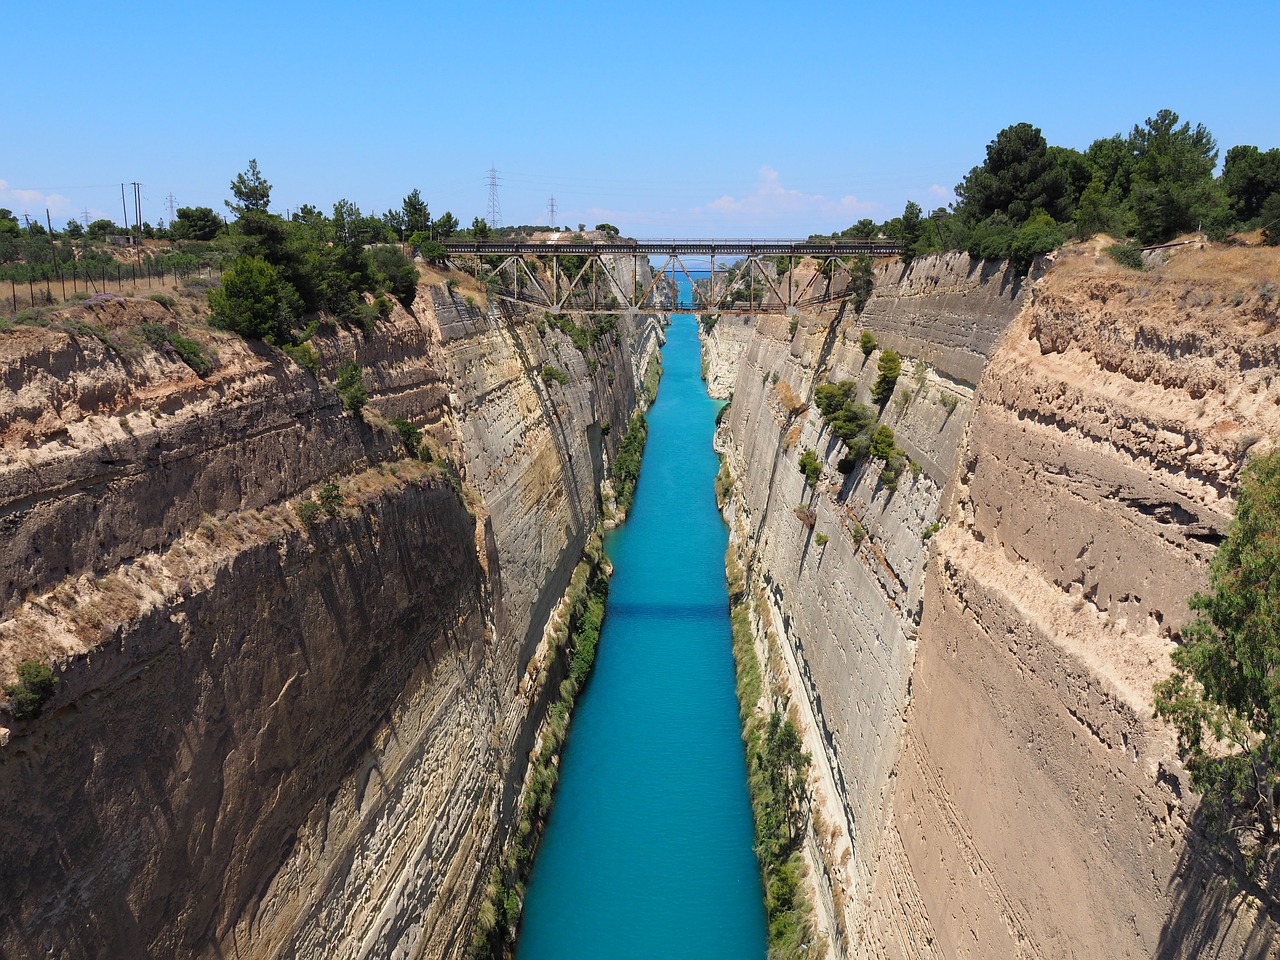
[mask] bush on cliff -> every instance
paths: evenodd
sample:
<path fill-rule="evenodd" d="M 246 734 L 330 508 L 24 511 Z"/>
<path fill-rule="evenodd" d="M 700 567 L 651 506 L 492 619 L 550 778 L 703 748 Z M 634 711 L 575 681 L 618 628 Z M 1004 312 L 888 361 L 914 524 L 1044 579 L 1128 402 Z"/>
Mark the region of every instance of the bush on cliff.
<path fill-rule="evenodd" d="M 1225 851 L 1240 858 L 1251 873 L 1273 869 L 1280 846 L 1280 449 L 1250 461 L 1242 473 L 1236 512 L 1225 539 L 1209 566 L 1209 593 L 1195 593 L 1188 604 L 1197 617 L 1183 632 L 1183 644 L 1172 654 L 1174 672 L 1155 687 L 1156 714 L 1174 724 L 1179 749 L 1195 789 L 1200 792 L 1209 830 Z"/>
<path fill-rule="evenodd" d="M 238 259 L 224 275 L 222 287 L 209 290 L 210 322 L 215 326 L 228 330 L 246 338 L 285 342 L 302 310 L 302 302 L 293 286 L 281 278 L 276 268 L 259 256 L 246 256 Z"/>
<path fill-rule="evenodd" d="M 806 485 L 815 488 L 821 475 L 822 464 L 813 448 L 805 448 L 801 454 L 798 464 L 799 470 L 804 474 Z"/>
<path fill-rule="evenodd" d="M 4 686 L 4 692 L 10 699 L 12 712 L 16 719 L 33 719 L 39 715 L 44 705 L 53 695 L 57 681 L 50 667 L 46 664 L 28 660 L 18 666 L 18 683 Z"/>
<path fill-rule="evenodd" d="M 875 402 L 882 404 L 892 397 L 895 385 L 901 372 L 901 358 L 895 351 L 886 349 L 882 352 L 877 365 L 878 375 L 871 392 Z"/>

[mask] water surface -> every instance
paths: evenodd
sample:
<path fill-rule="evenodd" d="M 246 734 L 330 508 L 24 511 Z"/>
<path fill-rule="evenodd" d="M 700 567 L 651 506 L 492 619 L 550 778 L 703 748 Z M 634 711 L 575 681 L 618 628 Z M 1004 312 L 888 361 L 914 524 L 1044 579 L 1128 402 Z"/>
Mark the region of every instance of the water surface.
<path fill-rule="evenodd" d="M 606 538 L 605 547 L 615 567 L 597 664 L 574 713 L 554 805 L 529 881 L 517 960 L 624 960 L 628 958 L 759 960 L 765 956 L 765 922 L 734 684 L 724 567 L 727 532 L 714 503 L 714 479 L 719 465 L 711 446 L 717 403 L 709 399 L 700 377 L 696 321 L 690 315 L 675 315 L 663 351 L 664 373 L 657 401 L 648 414 L 650 430 L 634 505 L 625 525 Z"/>

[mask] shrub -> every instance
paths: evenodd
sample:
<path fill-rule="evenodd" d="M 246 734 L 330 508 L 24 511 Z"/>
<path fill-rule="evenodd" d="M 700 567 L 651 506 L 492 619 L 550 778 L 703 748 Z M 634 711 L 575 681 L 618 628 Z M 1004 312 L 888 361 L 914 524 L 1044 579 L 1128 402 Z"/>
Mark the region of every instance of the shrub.
<path fill-rule="evenodd" d="M 1280 191 L 1275 191 L 1264 201 L 1259 218 L 1263 223 L 1263 237 L 1265 245 L 1274 246 L 1280 245 Z"/>
<path fill-rule="evenodd" d="M 32 661 L 20 663 L 18 670 L 18 683 L 4 686 L 4 690 L 11 702 L 11 709 L 16 719 L 24 720 L 38 717 L 44 705 L 53 695 L 57 681 L 49 664 Z"/>
<path fill-rule="evenodd" d="M 1018 272 L 1025 275 L 1035 257 L 1049 252 L 1060 246 L 1065 240 L 1065 233 L 1048 214 L 1041 212 L 1034 216 L 1016 230 L 1010 245 L 1011 258 Z"/>
<path fill-rule="evenodd" d="M 294 508 L 299 520 L 309 529 L 313 527 L 318 520 L 322 509 L 319 503 L 309 497 L 296 502 Z"/>
<path fill-rule="evenodd" d="M 1250 460 L 1241 475 L 1235 516 L 1219 549 L 1209 563 L 1209 593 L 1194 593 L 1188 604 L 1197 618 L 1182 631 L 1182 644 L 1172 652 L 1173 674 L 1155 686 L 1155 713 L 1173 724 L 1178 733 L 1178 750 L 1190 775 L 1191 786 L 1202 795 L 1201 806 L 1214 839 L 1225 851 L 1240 856 L 1251 873 L 1270 868 L 1280 848 L 1280 754 L 1276 748 L 1280 722 L 1280 606 L 1280 537 L 1280 449 Z"/>
<path fill-rule="evenodd" d="M 647 422 L 643 414 L 636 414 L 632 418 L 618 452 L 613 461 L 613 478 L 617 504 L 624 513 L 628 510 L 634 498 L 635 487 L 640 473 L 644 448 L 647 440 Z"/>
<path fill-rule="evenodd" d="M 540 375 L 543 381 L 548 384 L 555 383 L 563 385 L 567 383 L 569 378 L 567 373 L 554 365 L 549 364 L 545 364 L 540 371 Z"/>
<path fill-rule="evenodd" d="M 284 344 L 280 349 L 299 366 L 318 377 L 319 371 L 319 358 L 309 344 L 303 343 L 295 345 Z"/>
<path fill-rule="evenodd" d="M 318 507 L 331 517 L 336 517 L 344 501 L 342 494 L 336 482 L 330 481 L 322 485 L 317 492 Z"/>
<path fill-rule="evenodd" d="M 172 310 L 175 305 L 174 299 L 167 295 L 160 293 L 153 293 L 148 295 L 148 299 L 161 305 L 168 310 Z"/>
<path fill-rule="evenodd" d="M 382 284 L 406 308 L 411 306 L 416 295 L 419 276 L 417 267 L 402 253 L 399 247 L 392 245 L 382 245 L 373 247 L 372 254 L 373 262 Z M 390 312 L 389 302 L 386 313 Z"/>
<path fill-rule="evenodd" d="M 262 339 L 277 342 L 285 340 L 302 310 L 302 301 L 294 287 L 281 278 L 275 268 L 260 256 L 240 257 L 224 275 L 221 288 L 209 289 L 207 296 L 210 308 L 210 323 L 248 338 Z"/>
<path fill-rule="evenodd" d="M 145 323 L 140 326 L 139 330 L 146 342 L 163 353 L 174 355 L 185 363 L 199 376 L 203 378 L 212 371 L 213 365 L 198 342 L 160 324 Z"/>
<path fill-rule="evenodd" d="M 894 350 L 884 350 L 878 361 L 878 375 L 871 392 L 874 400 L 882 404 L 892 397 L 896 383 L 902 368 L 901 358 Z"/>
<path fill-rule="evenodd" d="M 355 360 L 345 361 L 338 369 L 336 386 L 344 408 L 354 413 L 359 414 L 367 401 L 368 395 L 363 379 L 361 368 Z"/>
<path fill-rule="evenodd" d="M 1108 254 L 1117 264 L 1130 269 L 1141 271 L 1145 269 L 1145 264 L 1143 260 L 1141 246 L 1136 243 L 1127 243 L 1125 244 L 1113 244 L 1105 248 L 1104 252 Z"/>
<path fill-rule="evenodd" d="M 417 455 L 422 443 L 422 431 L 408 420 L 401 418 L 391 418 L 389 423 L 397 432 L 404 445 L 411 455 Z"/>
<path fill-rule="evenodd" d="M 822 464 L 813 448 L 805 448 L 799 459 L 799 469 L 804 475 L 807 486 L 815 487 L 821 475 Z"/>
<path fill-rule="evenodd" d="M 821 533 L 815 534 L 815 543 L 820 547 L 825 546 L 829 541 L 828 535 Z"/>
<path fill-rule="evenodd" d="M 857 256 L 850 271 L 850 281 L 849 288 L 852 292 L 852 302 L 856 314 L 861 314 L 869 301 L 874 290 L 875 280 L 873 264 L 869 256 L 863 254 Z M 874 348 L 874 339 L 867 331 L 863 331 L 863 335 L 870 338 L 872 342 L 870 350 L 863 346 L 864 354 L 869 356 Z"/>

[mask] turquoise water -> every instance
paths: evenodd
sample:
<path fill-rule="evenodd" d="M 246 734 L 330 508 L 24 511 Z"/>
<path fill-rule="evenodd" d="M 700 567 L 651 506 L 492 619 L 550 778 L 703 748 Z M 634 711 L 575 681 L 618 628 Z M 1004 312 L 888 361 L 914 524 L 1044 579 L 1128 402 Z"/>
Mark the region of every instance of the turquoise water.
<path fill-rule="evenodd" d="M 628 958 L 759 960 L 765 956 L 765 923 L 735 691 L 724 567 L 727 533 L 714 501 L 714 479 L 719 466 L 711 445 L 717 404 L 708 398 L 700 376 L 696 321 L 689 315 L 675 315 L 663 351 L 664 372 L 657 401 L 648 414 L 650 429 L 634 505 L 625 524 L 605 540 L 614 568 L 598 662 L 574 713 L 555 801 L 528 886 L 517 960 L 622 960 Z"/>

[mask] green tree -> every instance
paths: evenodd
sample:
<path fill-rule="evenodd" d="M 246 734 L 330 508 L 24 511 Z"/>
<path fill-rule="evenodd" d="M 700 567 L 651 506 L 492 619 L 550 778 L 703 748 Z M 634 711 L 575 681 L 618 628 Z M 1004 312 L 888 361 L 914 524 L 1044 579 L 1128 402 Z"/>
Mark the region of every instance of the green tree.
<path fill-rule="evenodd" d="M 1081 196 L 1094 178 L 1093 167 L 1085 153 L 1068 147 L 1048 146 L 1047 153 L 1061 172 L 1065 185 L 1065 191 L 1059 210 L 1063 220 L 1072 215 Z"/>
<path fill-rule="evenodd" d="M 983 221 L 997 212 L 1005 213 L 1016 225 L 1022 223 L 1039 207 L 1055 218 L 1064 218 L 1063 209 L 1068 193 L 1068 180 L 1063 168 L 1049 153 L 1047 144 L 1039 128 L 1025 122 L 1004 128 L 988 145 L 985 163 L 975 167 L 956 188 L 965 215 L 973 222 Z"/>
<path fill-rule="evenodd" d="M 283 279 L 272 265 L 260 257 L 240 257 L 224 275 L 222 286 L 208 291 L 211 324 L 246 337 L 282 342 L 288 339 L 292 327 L 300 315 L 302 304 L 295 289 Z"/>
<path fill-rule="evenodd" d="M 607 223 L 600 223 L 595 226 L 596 231 L 604 232 L 608 236 L 612 238 L 616 238 L 620 232 L 618 227 L 606 222 Z"/>
<path fill-rule="evenodd" d="M 177 208 L 177 214 L 170 227 L 174 239 L 179 240 L 207 241 L 212 240 L 223 226 L 223 222 L 210 207 L 182 208 Z"/>
<path fill-rule="evenodd" d="M 448 211 L 435 220 L 433 230 L 436 239 L 443 242 L 447 240 L 457 231 L 459 224 L 456 218 Z"/>
<path fill-rule="evenodd" d="M 402 208 L 405 234 L 410 235 L 422 231 L 429 231 L 431 220 L 427 203 L 421 196 L 419 191 L 416 187 L 402 200 Z"/>
<path fill-rule="evenodd" d="M 256 159 L 251 159 L 247 169 L 239 174 L 231 181 L 230 188 L 236 202 L 223 201 L 238 217 L 247 211 L 267 211 L 270 200 L 271 185 L 262 175 L 258 167 Z"/>
<path fill-rule="evenodd" d="M 1266 244 L 1272 246 L 1280 245 L 1280 190 L 1270 195 L 1263 205 L 1258 218 L 1263 223 L 1263 237 Z"/>
<path fill-rule="evenodd" d="M 901 372 L 901 358 L 895 351 L 887 349 L 882 352 L 877 365 L 878 375 L 871 392 L 873 400 L 882 404 L 892 397 L 896 382 Z"/>
<path fill-rule="evenodd" d="M 850 270 L 849 288 L 852 293 L 852 301 L 855 313 L 860 315 L 869 301 L 874 290 L 875 282 L 874 267 L 869 256 L 863 254 L 856 257 Z M 871 352 L 864 349 L 865 354 Z M 874 349 L 874 339 L 871 347 Z"/>
<path fill-rule="evenodd" d="M 910 264 L 915 256 L 915 246 L 920 239 L 923 227 L 922 210 L 914 201 L 908 201 L 901 219 L 900 233 L 901 247 L 900 259 L 905 264 Z"/>
<path fill-rule="evenodd" d="M 1128 142 L 1134 159 L 1131 193 L 1139 238 L 1147 244 L 1162 242 L 1181 232 L 1193 230 L 1206 223 L 1211 225 L 1222 220 L 1227 213 L 1225 196 L 1212 176 L 1218 154 L 1215 140 L 1201 123 L 1192 129 L 1188 121 L 1178 125 L 1179 115 L 1166 109 L 1147 119 L 1144 125 L 1134 125 Z"/>
<path fill-rule="evenodd" d="M 477 216 L 473 218 L 471 229 L 471 233 L 472 239 L 479 241 L 487 241 L 490 237 L 490 229 L 486 220 Z"/>
<path fill-rule="evenodd" d="M 82 237 L 84 233 L 84 227 L 78 220 L 70 219 L 63 230 L 67 237 L 75 239 Z"/>
<path fill-rule="evenodd" d="M 1188 605 L 1198 616 L 1183 632 L 1182 645 L 1172 653 L 1174 673 L 1156 686 L 1156 714 L 1175 725 L 1180 752 L 1212 829 L 1227 849 L 1240 853 L 1249 867 L 1266 867 L 1280 841 L 1280 526 L 1280 449 L 1251 460 L 1242 473 L 1235 516 L 1222 544 L 1209 566 L 1209 593 L 1195 593 Z"/>
<path fill-rule="evenodd" d="M 1097 233 L 1109 231 L 1115 218 L 1106 201 L 1105 186 L 1101 180 L 1095 178 L 1083 191 L 1076 206 L 1074 216 L 1074 233 L 1081 238 L 1088 238 Z"/>
<path fill-rule="evenodd" d="M 1039 212 L 1017 229 L 1012 239 L 1010 253 L 1013 264 L 1020 273 L 1025 275 L 1034 259 L 1038 256 L 1054 250 L 1064 242 L 1066 235 L 1048 214 Z"/>
<path fill-rule="evenodd" d="M 1257 218 L 1263 205 L 1270 195 L 1280 190 L 1280 149 L 1274 149 L 1263 152 L 1257 146 L 1237 145 L 1228 150 L 1224 161 L 1221 182 L 1236 219 L 1244 224 Z"/>
<path fill-rule="evenodd" d="M 876 348 L 877 343 L 873 334 L 868 330 L 862 330 L 858 339 L 859 346 L 865 357 L 869 357 Z"/>

